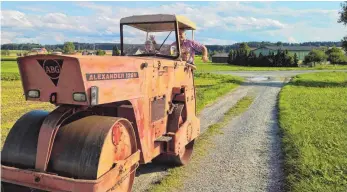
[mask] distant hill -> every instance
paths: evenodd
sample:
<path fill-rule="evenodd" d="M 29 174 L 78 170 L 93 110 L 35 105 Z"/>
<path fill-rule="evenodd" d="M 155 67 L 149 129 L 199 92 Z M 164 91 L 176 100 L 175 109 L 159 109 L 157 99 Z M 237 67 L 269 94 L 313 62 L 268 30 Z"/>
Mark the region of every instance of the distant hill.
<path fill-rule="evenodd" d="M 335 46 L 339 47 L 343 44 L 342 43 L 338 41 L 337 42 L 331 41 L 319 42 L 321 41 L 313 42 L 294 43 L 276 42 L 278 43 L 270 42 L 252 42 L 247 42 L 247 44 L 252 48 L 257 48 L 263 46 L 274 46 L 278 45 L 289 46 L 326 46 L 331 47 L 335 45 Z M 25 44 L 5 44 L 1 45 L 1 49 L 4 50 L 30 50 L 33 48 L 37 48 L 44 47 L 48 50 L 63 49 L 64 44 L 47 45 L 35 44 L 31 43 L 27 43 Z M 118 43 L 84 43 L 74 42 L 75 48 L 77 50 L 86 50 L 84 49 L 90 50 L 97 49 L 108 50 L 112 50 L 113 46 L 116 45 L 120 48 L 120 44 Z M 237 48 L 240 43 L 234 43 L 236 44 L 228 45 L 206 45 L 206 46 L 210 53 L 214 51 L 219 52 L 229 52 L 231 48 L 232 49 L 233 49 Z"/>

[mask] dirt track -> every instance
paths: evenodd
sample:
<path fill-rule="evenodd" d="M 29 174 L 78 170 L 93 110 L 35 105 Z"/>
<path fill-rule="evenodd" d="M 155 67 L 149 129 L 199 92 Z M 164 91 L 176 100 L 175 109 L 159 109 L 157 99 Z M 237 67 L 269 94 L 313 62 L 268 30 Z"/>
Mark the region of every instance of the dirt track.
<path fill-rule="evenodd" d="M 279 129 L 277 123 L 277 115 L 276 98 L 283 84 L 280 80 L 266 80 L 248 84 L 255 90 L 256 98 L 248 110 L 240 116 L 234 119 L 226 126 L 222 130 L 223 134 L 215 136 L 214 140 L 215 148 L 201 162 L 201 168 L 190 174 L 190 178 L 184 182 L 182 191 L 192 192 L 199 191 L 223 191 L 227 192 L 234 191 L 274 191 L 282 191 L 283 172 L 281 167 L 282 163 L 282 155 L 280 145 Z"/>
<path fill-rule="evenodd" d="M 216 136 L 215 140 L 216 149 L 209 151 L 208 155 L 202 160 L 202 167 L 194 172 L 190 173 L 190 177 L 182 184 L 183 188 L 179 191 L 282 191 L 283 172 L 281 167 L 282 163 L 282 154 L 280 148 L 280 143 L 279 130 L 277 124 L 277 97 L 280 90 L 284 84 L 284 77 L 295 75 L 295 73 L 285 74 L 274 76 L 270 75 L 260 76 L 248 72 L 245 76 L 249 80 L 233 92 L 226 95 L 215 104 L 204 109 L 201 113 L 201 128 L 203 132 L 208 126 L 217 122 L 229 108 L 231 108 L 238 100 L 247 95 L 252 95 L 256 97 L 248 111 L 236 118 L 230 121 L 227 126 L 223 128 L 224 134 Z M 134 186 L 132 191 L 139 192 L 146 191 L 152 184 L 157 182 L 167 175 L 166 167 L 156 167 L 149 164 L 140 167 L 138 171 Z"/>

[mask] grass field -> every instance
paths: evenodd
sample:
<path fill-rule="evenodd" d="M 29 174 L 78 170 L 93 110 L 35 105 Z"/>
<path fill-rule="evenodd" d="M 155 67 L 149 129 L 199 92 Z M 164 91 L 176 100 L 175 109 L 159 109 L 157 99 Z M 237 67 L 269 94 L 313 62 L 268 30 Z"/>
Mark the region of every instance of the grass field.
<path fill-rule="evenodd" d="M 18 81 L 2 81 L 1 84 L 1 141 L 1 146 L 2 146 L 7 135 L 10 129 L 18 118 L 28 112 L 32 110 L 37 109 L 51 110 L 55 107 L 49 103 L 45 103 L 25 101 L 25 99 L 23 95 L 23 91 L 21 82 L 17 80 Z"/>
<path fill-rule="evenodd" d="M 285 162 L 286 184 L 287 191 L 297 192 L 308 191 L 322 192 L 329 191 L 347 191 L 347 73 L 341 72 L 335 72 L 325 73 L 317 73 L 300 75 L 282 89 L 279 100 L 280 116 L 280 125 L 283 131 L 283 147 L 285 155 Z"/>
<path fill-rule="evenodd" d="M 20 80 L 19 71 L 18 66 L 16 61 L 1 61 L 1 80 Z"/>
<path fill-rule="evenodd" d="M 210 62 L 205 63 L 201 61 L 201 56 L 196 56 L 195 58 L 195 62 L 197 66 L 197 70 L 200 72 L 219 71 L 271 71 L 292 70 L 321 70 L 325 69 L 332 70 L 347 70 L 347 65 L 335 65 L 337 66 L 331 65 L 319 65 L 315 67 L 250 67 L 233 65 L 225 64 L 218 64 Z"/>

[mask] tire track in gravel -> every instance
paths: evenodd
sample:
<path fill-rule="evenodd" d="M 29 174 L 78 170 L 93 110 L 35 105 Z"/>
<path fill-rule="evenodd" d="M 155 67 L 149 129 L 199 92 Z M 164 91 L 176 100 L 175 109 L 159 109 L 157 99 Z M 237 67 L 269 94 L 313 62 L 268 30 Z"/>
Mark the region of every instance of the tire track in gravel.
<path fill-rule="evenodd" d="M 237 88 L 216 101 L 215 103 L 209 106 L 204 108 L 201 112 L 199 116 L 201 123 L 201 132 L 203 132 L 211 125 L 216 123 L 223 117 L 225 112 L 226 112 L 237 103 L 238 100 L 249 94 L 254 93 L 255 86 L 250 83 L 246 83 L 245 85 L 242 85 Z M 168 174 L 166 166 L 162 165 L 156 165 L 149 163 L 150 164 L 140 165 L 137 171 L 135 180 L 132 191 L 137 192 L 142 192 L 148 190 L 152 184 L 159 182 L 163 178 Z"/>

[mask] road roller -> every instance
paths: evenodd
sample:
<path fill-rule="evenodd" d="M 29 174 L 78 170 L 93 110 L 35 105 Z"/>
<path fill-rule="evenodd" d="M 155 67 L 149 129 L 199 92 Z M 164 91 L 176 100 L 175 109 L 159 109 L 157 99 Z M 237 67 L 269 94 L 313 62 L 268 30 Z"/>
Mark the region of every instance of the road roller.
<path fill-rule="evenodd" d="M 190 161 L 195 140 L 200 133 L 200 121 L 196 114 L 196 97 L 194 83 L 194 71 L 196 67 L 184 59 L 180 45 L 179 30 L 190 31 L 194 39 L 195 23 L 182 16 L 176 15 L 160 14 L 156 15 L 136 15 L 120 19 L 120 56 L 106 56 L 67 54 L 58 55 L 50 54 L 19 57 L 17 61 L 20 73 L 25 99 L 29 101 L 48 102 L 54 105 L 55 109 L 51 111 L 35 110 L 24 114 L 16 121 L 5 140 L 1 155 L 1 191 L 6 192 L 24 192 L 41 191 L 64 192 L 126 192 L 131 191 L 135 176 L 135 172 L 139 165 L 149 163 L 163 163 L 174 166 L 182 166 Z"/>

